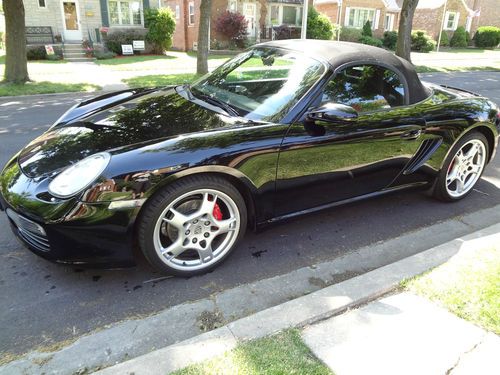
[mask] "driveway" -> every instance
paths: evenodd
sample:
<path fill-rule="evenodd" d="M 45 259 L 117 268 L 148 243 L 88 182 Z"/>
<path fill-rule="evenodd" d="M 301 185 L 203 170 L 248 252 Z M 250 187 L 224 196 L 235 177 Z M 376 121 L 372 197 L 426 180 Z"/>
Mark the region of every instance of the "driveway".
<path fill-rule="evenodd" d="M 248 233 L 242 243 L 226 263 L 208 275 L 187 279 L 173 278 L 158 282 L 149 282 L 160 276 L 143 262 L 133 269 L 108 271 L 102 270 L 86 270 L 52 264 L 38 258 L 20 246 L 7 228 L 6 215 L 0 215 L 0 258 L 0 299 L 2 303 L 0 314 L 0 353 L 22 353 L 39 346 L 46 346 L 58 341 L 69 340 L 82 334 L 124 319 L 153 313 L 184 302 L 206 297 L 217 291 L 273 276 L 356 252 L 359 247 L 390 239 L 411 231 L 500 203 L 500 161 L 498 157 L 489 166 L 474 192 L 465 200 L 452 204 L 439 203 L 421 193 L 406 192 L 336 208 L 274 226 L 259 234 Z M 0 99 L 0 164 L 4 164 L 12 154 L 46 129 L 62 112 L 76 101 L 90 95 L 73 94 L 32 98 Z M 475 73 L 425 74 L 425 80 L 454 85 L 482 93 L 500 103 L 500 73 L 474 72 Z"/>

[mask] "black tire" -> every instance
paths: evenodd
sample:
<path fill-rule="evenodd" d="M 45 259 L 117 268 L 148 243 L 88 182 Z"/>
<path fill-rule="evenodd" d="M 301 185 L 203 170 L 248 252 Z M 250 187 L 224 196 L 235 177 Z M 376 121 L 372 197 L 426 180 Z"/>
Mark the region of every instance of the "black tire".
<path fill-rule="evenodd" d="M 437 199 L 447 202 L 452 202 L 460 200 L 464 198 L 471 193 L 475 185 L 480 178 L 486 166 L 489 154 L 488 142 L 485 136 L 481 133 L 476 131 L 472 131 L 463 136 L 453 147 L 449 153 L 437 178 L 434 184 L 432 195 Z M 473 140 L 479 141 L 484 145 L 485 153 L 485 158 L 484 165 L 476 181 L 469 190 L 462 195 L 458 197 L 450 195 L 447 189 L 447 177 L 448 171 L 458 151 L 466 144 Z"/>
<path fill-rule="evenodd" d="M 245 233 L 247 225 L 247 210 L 244 199 L 239 192 L 231 183 L 224 179 L 212 175 L 204 174 L 183 178 L 165 187 L 159 191 L 147 201 L 139 219 L 137 232 L 139 246 L 145 257 L 153 267 L 165 274 L 188 277 L 209 272 L 221 264 L 229 255 L 234 249 Z M 240 223 L 236 239 L 230 248 L 223 254 L 221 254 L 220 259 L 213 259 L 213 263 L 205 268 L 194 270 L 187 270 L 174 268 L 162 260 L 155 247 L 155 228 L 165 210 L 180 197 L 191 192 L 197 191 L 201 189 L 208 189 L 220 192 L 229 197 L 235 204 L 239 213 L 239 219 Z"/>

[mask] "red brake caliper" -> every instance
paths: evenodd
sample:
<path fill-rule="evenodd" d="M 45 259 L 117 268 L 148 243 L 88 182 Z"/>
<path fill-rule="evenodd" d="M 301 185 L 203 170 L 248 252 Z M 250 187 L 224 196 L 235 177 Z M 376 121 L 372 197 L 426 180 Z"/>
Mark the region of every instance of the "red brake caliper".
<path fill-rule="evenodd" d="M 213 211 L 213 216 L 215 219 L 219 221 L 222 220 L 223 217 L 222 212 L 218 204 L 216 203 L 215 203 Z"/>

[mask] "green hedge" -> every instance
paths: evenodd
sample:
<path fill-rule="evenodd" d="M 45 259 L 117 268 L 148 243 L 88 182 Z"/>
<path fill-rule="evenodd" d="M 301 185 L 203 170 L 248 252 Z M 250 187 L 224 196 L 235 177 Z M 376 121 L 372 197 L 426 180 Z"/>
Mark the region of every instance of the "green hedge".
<path fill-rule="evenodd" d="M 122 54 L 121 44 L 132 44 L 133 40 L 145 40 L 147 31 L 148 30 L 136 28 L 134 29 L 125 29 L 113 30 L 108 33 L 105 37 L 104 42 L 107 48 L 108 49 L 118 55 Z M 146 50 L 152 48 L 146 42 Z"/>
<path fill-rule="evenodd" d="M 467 39 L 466 32 L 465 28 L 461 26 L 456 29 L 450 41 L 450 46 L 453 47 L 462 48 L 466 48 L 468 44 L 467 43 Z"/>
<path fill-rule="evenodd" d="M 412 31 L 411 38 L 411 49 L 412 51 L 428 53 L 435 49 L 436 43 L 429 35 L 427 35 L 425 31 L 420 30 Z"/>
<path fill-rule="evenodd" d="M 474 37 L 475 45 L 482 48 L 493 48 L 497 47 L 500 42 L 500 28 L 492 26 L 483 26 L 479 27 Z"/>
<path fill-rule="evenodd" d="M 395 50 L 396 48 L 398 36 L 398 32 L 396 31 L 385 31 L 383 35 L 383 41 L 382 39 L 383 45 L 384 47 L 391 50 Z"/>

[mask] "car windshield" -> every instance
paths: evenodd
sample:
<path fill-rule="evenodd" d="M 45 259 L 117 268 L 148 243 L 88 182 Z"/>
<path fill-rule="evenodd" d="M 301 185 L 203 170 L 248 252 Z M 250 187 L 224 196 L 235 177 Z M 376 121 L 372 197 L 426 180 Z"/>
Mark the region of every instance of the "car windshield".
<path fill-rule="evenodd" d="M 299 53 L 272 48 L 264 48 L 260 47 L 243 53 L 225 63 L 210 74 L 203 77 L 191 86 L 192 94 L 197 97 L 225 107 L 226 111 L 256 121 L 279 121 L 314 84 L 325 72 L 325 66 L 320 62 Z"/>

